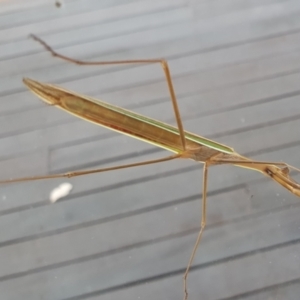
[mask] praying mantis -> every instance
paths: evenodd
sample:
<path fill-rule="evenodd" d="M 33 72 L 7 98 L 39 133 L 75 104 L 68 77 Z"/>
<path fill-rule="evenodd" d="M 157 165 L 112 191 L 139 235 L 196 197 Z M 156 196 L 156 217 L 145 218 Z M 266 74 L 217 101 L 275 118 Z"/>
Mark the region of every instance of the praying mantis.
<path fill-rule="evenodd" d="M 85 120 L 105 127 L 111 130 L 124 134 L 170 151 L 174 154 L 163 158 L 104 168 L 41 176 L 29 177 L 0 181 L 1 184 L 15 182 L 45 179 L 64 177 L 72 177 L 139 166 L 163 162 L 181 158 L 188 159 L 203 163 L 202 202 L 202 217 L 199 232 L 183 277 L 184 300 L 188 299 L 187 281 L 190 268 L 201 240 L 206 224 L 207 191 L 208 173 L 209 167 L 216 165 L 229 164 L 248 169 L 255 170 L 272 179 L 295 195 L 300 197 L 300 185 L 290 177 L 290 170 L 299 170 L 285 163 L 277 162 L 255 161 L 242 156 L 229 147 L 189 132 L 185 131 L 182 122 L 169 67 L 167 61 L 160 59 L 95 62 L 86 62 L 73 59 L 59 54 L 37 36 L 32 35 L 33 39 L 40 43 L 56 57 L 81 65 L 144 64 L 160 64 L 164 73 L 177 124 L 177 128 L 159 121 L 149 118 L 119 107 L 70 91 L 54 85 L 46 84 L 30 79 L 24 79 L 24 84 L 36 95 L 49 105 L 57 107 Z"/>

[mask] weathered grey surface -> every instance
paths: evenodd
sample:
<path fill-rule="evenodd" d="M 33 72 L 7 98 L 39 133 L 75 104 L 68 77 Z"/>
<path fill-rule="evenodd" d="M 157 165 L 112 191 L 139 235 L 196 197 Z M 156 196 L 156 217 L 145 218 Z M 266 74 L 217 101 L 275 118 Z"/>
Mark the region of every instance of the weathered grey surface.
<path fill-rule="evenodd" d="M 64 0 L 62 8 L 56 8 L 54 0 L 1 1 L 0 20 L 0 179 L 28 175 L 43 174 L 119 164 L 165 156 L 164 151 L 87 123 L 43 104 L 23 86 L 22 76 L 58 84 L 174 124 L 174 120 L 163 74 L 159 66 L 127 66 L 79 67 L 51 57 L 40 45 L 27 37 L 29 33 L 36 33 L 65 55 L 90 60 L 103 60 L 165 57 L 169 62 L 185 128 L 233 147 L 239 152 L 257 159 L 282 161 L 300 167 L 300 2 L 296 0 L 196 0 L 106 0 Z M 63 180 L 53 180 L 1 186 L 0 201 L 0 299 L 17 300 L 21 299 L 42 300 L 182 299 L 182 276 L 196 237 L 200 221 L 201 165 L 182 160 L 67 180 L 75 186 L 70 196 L 51 205 L 48 199 L 50 192 Z M 219 166 L 209 171 L 208 226 L 189 278 L 190 299 L 248 299 L 300 299 L 300 200 L 259 174 L 228 166 Z"/>

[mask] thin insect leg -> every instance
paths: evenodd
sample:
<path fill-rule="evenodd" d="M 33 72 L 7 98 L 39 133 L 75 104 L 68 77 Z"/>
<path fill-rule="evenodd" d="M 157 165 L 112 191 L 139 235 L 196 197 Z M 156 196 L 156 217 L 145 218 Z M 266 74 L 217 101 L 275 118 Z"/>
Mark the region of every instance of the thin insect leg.
<path fill-rule="evenodd" d="M 246 160 L 224 160 L 215 160 L 215 164 L 232 164 L 241 167 L 258 171 L 269 177 L 295 195 L 300 196 L 300 184 L 296 182 L 293 178 L 290 177 L 290 169 L 299 170 L 299 169 L 292 167 L 285 163 L 277 162 L 266 162 Z M 214 164 L 213 160 L 210 160 L 210 164 Z"/>
<path fill-rule="evenodd" d="M 184 130 L 181 118 L 177 101 L 174 89 L 172 80 L 171 75 L 167 61 L 163 59 L 146 59 L 130 60 L 110 61 L 106 61 L 90 62 L 78 60 L 62 55 L 57 52 L 45 42 L 42 39 L 32 34 L 30 36 L 36 41 L 42 44 L 45 48 L 47 50 L 54 56 L 59 58 L 76 64 L 83 65 L 106 65 L 129 64 L 148 64 L 159 63 L 163 69 L 167 83 L 168 88 L 172 103 L 179 132 L 181 141 L 182 147 L 185 152 L 186 149 L 186 144 Z"/>
<path fill-rule="evenodd" d="M 251 167 L 251 165 L 271 165 L 283 167 L 282 171 L 286 171 L 286 173 L 288 173 L 290 168 L 291 169 L 300 172 L 300 169 L 299 169 L 288 164 L 283 162 L 262 161 L 246 160 L 231 160 L 222 159 L 218 160 L 212 160 L 210 161 L 213 165 L 214 161 L 216 164 L 234 164 L 243 165 Z"/>
<path fill-rule="evenodd" d="M 236 164 L 234 163 L 241 164 L 249 165 L 253 164 L 270 165 L 282 166 L 286 167 L 290 167 L 293 169 L 298 170 L 297 168 L 290 166 L 287 164 L 283 162 L 278 162 L 262 161 L 244 160 L 231 160 L 223 159 L 213 160 L 213 159 L 209 162 L 213 163 L 222 164 Z"/>
<path fill-rule="evenodd" d="M 273 166 L 280 167 L 280 171 L 285 175 L 281 175 L 277 173 L 277 177 L 281 177 L 284 176 L 285 178 L 289 178 L 290 169 L 291 170 L 295 170 L 299 172 L 300 172 L 300 170 L 283 162 L 269 162 L 263 161 L 241 160 L 231 160 L 222 159 L 218 160 L 211 160 L 210 163 L 213 164 L 219 164 L 217 165 L 224 164 L 232 164 L 238 166 L 256 170 L 269 175 L 273 178 L 274 172 L 269 169 Z M 299 189 L 299 185 L 295 183 L 297 187 Z"/>
<path fill-rule="evenodd" d="M 55 174 L 42 176 L 26 177 L 22 178 L 12 179 L 0 181 L 0 184 L 29 181 L 36 180 L 48 179 L 59 178 L 63 178 L 67 177 L 68 178 L 91 174 L 103 172 L 134 167 L 151 164 L 167 161 L 175 159 L 180 157 L 180 154 L 175 154 L 177 155 L 173 155 L 158 159 L 153 160 L 149 160 L 136 163 L 122 165 L 111 167 L 98 169 L 82 170 L 71 172 L 59 174 Z"/>
<path fill-rule="evenodd" d="M 204 164 L 203 173 L 203 179 L 202 208 L 202 216 L 200 225 L 200 229 L 191 255 L 185 272 L 183 277 L 184 291 L 184 300 L 187 300 L 188 296 L 187 285 L 187 279 L 189 271 L 191 266 L 198 247 L 200 243 L 202 236 L 204 230 L 206 225 L 206 209 L 207 205 L 206 201 L 207 193 L 207 183 L 208 171 L 208 167 L 207 163 Z"/>

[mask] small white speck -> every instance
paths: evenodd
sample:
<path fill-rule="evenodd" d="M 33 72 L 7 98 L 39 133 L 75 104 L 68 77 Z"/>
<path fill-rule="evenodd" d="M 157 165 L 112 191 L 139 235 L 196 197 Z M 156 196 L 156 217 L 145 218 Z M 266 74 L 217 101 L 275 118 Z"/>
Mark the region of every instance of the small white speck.
<path fill-rule="evenodd" d="M 275 195 L 278 197 L 281 195 L 278 193 Z"/>
<path fill-rule="evenodd" d="M 2 197 L 2 201 L 3 199 L 5 202 L 6 198 L 6 195 L 3 195 Z"/>
<path fill-rule="evenodd" d="M 239 120 L 243 123 L 245 123 L 245 118 L 242 118 Z"/>
<path fill-rule="evenodd" d="M 59 199 L 68 195 L 72 189 L 74 187 L 69 183 L 64 183 L 60 185 L 57 188 L 53 189 L 51 193 L 50 194 L 50 199 L 51 203 L 54 203 Z"/>
<path fill-rule="evenodd" d="M 174 211 L 177 211 L 178 209 L 178 207 L 174 207 Z"/>

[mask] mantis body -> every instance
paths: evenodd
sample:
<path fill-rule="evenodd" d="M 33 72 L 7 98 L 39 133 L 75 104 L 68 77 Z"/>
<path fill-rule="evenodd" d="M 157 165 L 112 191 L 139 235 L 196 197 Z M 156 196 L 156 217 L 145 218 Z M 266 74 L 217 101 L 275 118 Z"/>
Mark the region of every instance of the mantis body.
<path fill-rule="evenodd" d="M 203 173 L 202 219 L 200 225 L 200 229 L 190 258 L 184 276 L 184 299 L 188 299 L 187 284 L 187 277 L 206 224 L 206 200 L 207 192 L 208 170 L 210 166 L 224 164 L 232 164 L 236 166 L 257 171 L 272 179 L 291 192 L 296 196 L 300 196 L 300 185 L 291 178 L 289 174 L 290 169 L 297 169 L 281 162 L 270 162 L 254 161 L 238 154 L 231 148 L 221 144 L 189 132 L 185 131 L 182 124 L 175 94 L 168 65 L 165 60 L 143 60 L 100 62 L 84 62 L 75 60 L 61 55 L 56 52 L 43 41 L 34 35 L 34 39 L 38 41 L 55 56 L 79 64 L 93 65 L 118 64 L 135 64 L 158 63 L 162 66 L 166 79 L 177 123 L 177 128 L 159 121 L 155 120 L 107 103 L 92 98 L 84 95 L 80 95 L 57 86 L 43 83 L 29 79 L 23 79 L 26 86 L 42 100 L 48 104 L 55 106 L 65 111 L 85 120 L 132 137 L 136 138 L 173 152 L 172 155 L 158 159 L 100 169 L 78 171 L 67 173 L 42 176 L 28 177 L 2 181 L 0 183 L 6 183 L 53 178 L 64 177 L 71 177 L 150 164 L 181 158 L 191 159 L 204 164 Z"/>

